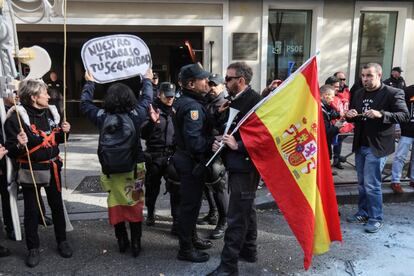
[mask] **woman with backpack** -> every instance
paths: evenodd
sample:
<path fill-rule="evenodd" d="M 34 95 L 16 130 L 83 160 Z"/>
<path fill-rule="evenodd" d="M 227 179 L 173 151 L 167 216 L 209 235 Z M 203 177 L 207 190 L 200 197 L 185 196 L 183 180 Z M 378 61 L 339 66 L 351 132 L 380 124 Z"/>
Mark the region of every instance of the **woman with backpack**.
<path fill-rule="evenodd" d="M 120 252 L 124 253 L 130 245 L 134 258 L 139 255 L 141 248 L 141 243 L 143 212 L 143 187 L 145 172 L 145 160 L 140 141 L 140 127 L 148 116 L 148 111 L 153 98 L 151 79 L 153 74 L 150 68 L 142 79 L 143 87 L 143 93 L 139 102 L 130 87 L 122 83 L 114 83 L 108 89 L 104 98 L 103 109 L 96 107 L 93 103 L 95 84 L 93 76 L 86 71 L 85 75 L 86 83 L 83 88 L 81 99 L 81 110 L 98 128 L 100 133 L 99 138 L 98 155 L 102 170 L 101 180 L 102 186 L 108 193 L 108 212 L 110 224 L 114 226 Z M 125 222 L 129 222 L 131 233 L 131 242 L 128 238 Z"/>

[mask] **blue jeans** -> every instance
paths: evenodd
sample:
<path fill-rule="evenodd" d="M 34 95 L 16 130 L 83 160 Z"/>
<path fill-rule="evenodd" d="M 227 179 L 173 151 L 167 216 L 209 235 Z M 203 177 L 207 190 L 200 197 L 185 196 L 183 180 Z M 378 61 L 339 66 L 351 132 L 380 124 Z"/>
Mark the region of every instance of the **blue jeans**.
<path fill-rule="evenodd" d="M 400 183 L 400 180 L 402 172 L 407 155 L 410 151 L 410 146 L 414 144 L 414 138 L 411 137 L 401 136 L 394 157 L 392 167 L 392 183 Z M 410 180 L 414 182 L 414 155 L 411 156 L 411 161 Z"/>
<path fill-rule="evenodd" d="M 358 211 L 356 215 L 362 216 L 368 218 L 368 223 L 372 223 L 383 220 L 382 199 L 382 192 L 381 188 L 382 180 L 381 176 L 387 157 L 376 157 L 372 152 L 371 148 L 363 146 L 355 152 L 355 162 L 357 173 L 359 194 Z"/>

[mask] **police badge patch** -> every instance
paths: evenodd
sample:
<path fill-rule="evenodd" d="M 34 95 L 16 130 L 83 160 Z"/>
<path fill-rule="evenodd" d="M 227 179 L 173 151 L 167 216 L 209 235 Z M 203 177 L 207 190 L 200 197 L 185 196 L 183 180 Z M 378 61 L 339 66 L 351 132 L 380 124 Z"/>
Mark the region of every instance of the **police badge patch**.
<path fill-rule="evenodd" d="M 198 120 L 199 116 L 198 110 L 192 110 L 190 111 L 191 117 L 191 119 L 195 121 L 196 120 Z"/>

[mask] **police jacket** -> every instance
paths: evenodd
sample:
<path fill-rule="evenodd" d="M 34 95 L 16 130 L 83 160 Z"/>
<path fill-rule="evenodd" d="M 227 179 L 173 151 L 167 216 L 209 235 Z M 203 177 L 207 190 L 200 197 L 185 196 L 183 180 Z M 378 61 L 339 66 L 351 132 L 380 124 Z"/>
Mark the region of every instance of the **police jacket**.
<path fill-rule="evenodd" d="M 210 157 L 212 144 L 214 140 L 214 136 L 212 134 L 212 125 L 205 107 L 206 101 L 205 97 L 201 95 L 186 89 L 183 89 L 181 97 L 176 102 L 175 106 L 176 114 L 174 119 L 175 135 L 177 150 L 190 155 L 193 160 L 198 163 L 204 161 Z"/>
<path fill-rule="evenodd" d="M 44 170 L 50 168 L 50 164 L 47 161 L 55 160 L 59 153 L 59 143 L 64 143 L 64 134 L 60 127 L 60 117 L 55 106 L 43 109 L 39 109 L 32 106 L 23 105 L 18 107 L 19 115 L 20 116 L 23 128 L 28 138 L 28 144 L 27 144 L 29 151 L 37 147 L 39 148 L 30 154 L 30 158 L 34 169 Z M 27 160 L 25 148 L 19 148 L 18 143 L 17 136 L 20 132 L 20 128 L 17 116 L 14 108 L 11 108 L 8 112 L 8 117 L 5 123 L 5 131 L 7 139 L 5 145 L 8 151 L 8 156 L 13 159 Z M 43 135 L 50 135 L 54 132 L 54 141 L 52 141 L 46 146 L 40 146 L 45 140 Z M 29 168 L 28 162 L 22 162 L 21 167 L 25 169 Z"/>
<path fill-rule="evenodd" d="M 93 98 L 95 87 L 95 83 L 91 81 L 87 81 L 84 86 L 81 96 L 81 111 L 87 116 L 89 120 L 97 126 L 100 131 L 107 115 L 104 109 L 99 108 L 93 104 Z M 153 94 L 151 81 L 148 79 L 143 79 L 143 92 L 142 96 L 135 109 L 128 114 L 134 123 L 137 135 L 140 137 L 140 131 L 142 124 L 146 121 L 149 106 L 152 102 L 153 98 Z M 145 160 L 140 140 L 137 141 L 138 145 L 138 153 L 137 162 L 144 162 Z"/>
<path fill-rule="evenodd" d="M 218 96 L 214 98 L 209 94 L 206 96 L 208 102 L 206 106 L 207 111 L 213 123 L 214 130 L 213 131 L 213 136 L 222 135 L 223 133 L 219 131 L 222 131 L 222 127 L 223 121 L 222 117 L 223 117 L 218 111 L 219 107 L 225 102 L 227 101 L 227 100 L 224 95 L 226 93 L 222 92 Z"/>
<path fill-rule="evenodd" d="M 238 150 L 232 150 L 226 147 L 223 151 L 222 155 L 226 168 L 230 172 L 250 172 L 256 170 L 252 162 L 244 145 L 239 132 L 238 131 L 233 135 L 238 144 Z M 261 96 L 256 92 L 249 86 L 245 91 L 241 92 L 235 99 L 231 100 L 230 106 L 240 111 L 234 119 L 230 130 L 234 129 L 238 122 L 261 100 Z"/>
<path fill-rule="evenodd" d="M 406 85 L 405 81 L 403 77 L 398 77 L 397 79 L 391 76 L 390 78 L 386 79 L 383 83 L 389 86 L 391 86 L 397 88 L 403 89 L 407 86 Z"/>
<path fill-rule="evenodd" d="M 146 140 L 146 152 L 167 153 L 172 153 L 174 150 L 174 132 L 173 117 L 175 112 L 173 108 L 162 103 L 160 99 L 156 98 L 153 103 L 153 107 L 156 111 L 158 109 L 160 113 L 159 122 L 153 122 L 151 119 L 147 120 L 142 128 L 142 138 Z"/>
<path fill-rule="evenodd" d="M 405 95 L 405 99 L 408 109 L 410 113 L 410 118 L 408 122 L 404 123 L 401 124 L 401 135 L 403 136 L 410 137 L 414 138 L 414 85 L 410 85 L 412 86 L 409 86 L 404 89 Z"/>
<path fill-rule="evenodd" d="M 382 118 L 371 119 L 358 116 L 347 120 L 355 123 L 353 147 L 353 151 L 358 150 L 362 145 L 362 139 L 367 139 L 369 146 L 372 150 L 375 156 L 380 157 L 384 157 L 394 152 L 395 144 L 393 136 L 394 132 L 394 124 L 399 123 L 407 122 L 409 118 L 409 113 L 404 98 L 404 94 L 403 90 L 395 88 L 382 84 L 380 88 L 375 91 L 367 92 L 363 89 L 357 90 L 351 102 L 350 109 L 355 109 L 359 114 L 363 113 L 363 100 L 365 96 L 365 93 L 375 93 L 375 103 L 369 108 L 382 112 Z"/>

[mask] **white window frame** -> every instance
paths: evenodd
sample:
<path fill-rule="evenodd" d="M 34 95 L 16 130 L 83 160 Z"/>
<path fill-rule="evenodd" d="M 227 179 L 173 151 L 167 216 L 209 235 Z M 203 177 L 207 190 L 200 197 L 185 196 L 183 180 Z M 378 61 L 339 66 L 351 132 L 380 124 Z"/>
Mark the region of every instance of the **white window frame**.
<path fill-rule="evenodd" d="M 323 11 L 324 1 L 320 0 L 314 1 L 278 1 L 264 0 L 263 3 L 262 37 L 261 54 L 261 77 L 260 81 L 261 91 L 265 88 L 266 84 L 267 72 L 267 55 L 268 35 L 269 9 L 300 10 L 312 10 L 312 15 L 311 38 L 310 56 L 314 55 L 319 49 L 319 45 L 321 40 L 323 24 Z"/>
<path fill-rule="evenodd" d="M 408 35 L 406 38 L 404 34 L 408 34 L 409 22 L 410 18 L 407 16 L 412 14 L 412 3 L 406 2 L 396 2 L 392 1 L 384 2 L 379 2 L 357 1 L 355 7 L 353 30 L 350 61 L 350 85 L 352 85 L 356 76 L 357 57 L 359 40 L 360 24 L 360 15 L 361 11 L 373 11 L 394 12 L 398 12 L 396 33 L 395 36 L 393 59 L 393 66 L 399 66 L 406 69 L 409 42 Z M 388 78 L 388 76 L 383 76 L 384 78 Z"/>

